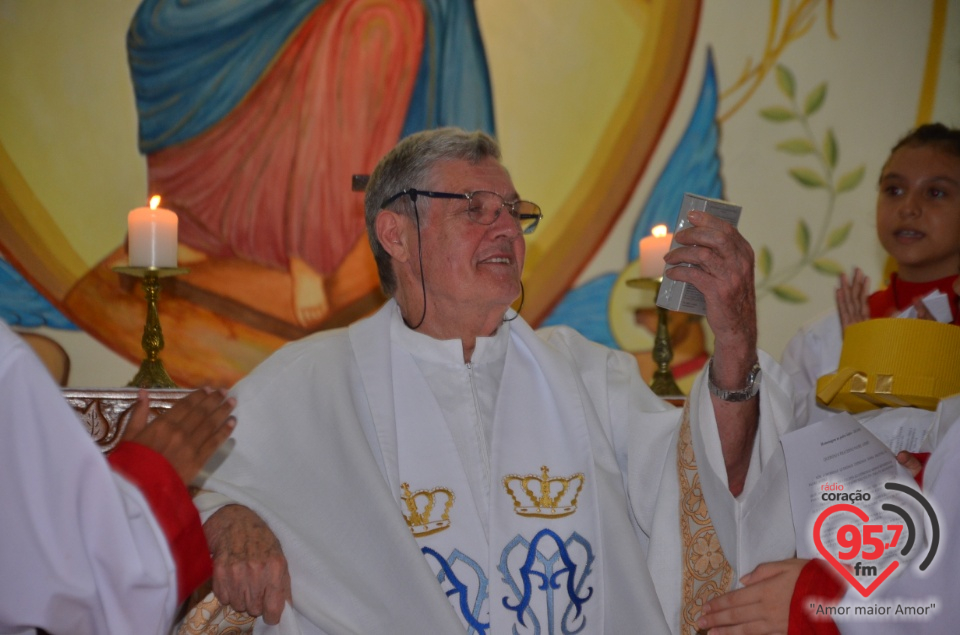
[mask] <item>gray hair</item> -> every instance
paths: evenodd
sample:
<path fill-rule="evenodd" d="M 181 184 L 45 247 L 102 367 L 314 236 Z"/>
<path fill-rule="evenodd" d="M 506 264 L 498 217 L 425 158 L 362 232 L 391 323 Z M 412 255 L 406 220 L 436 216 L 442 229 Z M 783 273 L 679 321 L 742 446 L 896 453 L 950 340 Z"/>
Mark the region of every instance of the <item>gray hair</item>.
<path fill-rule="evenodd" d="M 441 162 L 451 160 L 464 160 L 475 164 L 487 158 L 501 159 L 500 147 L 494 138 L 480 131 L 470 132 L 454 127 L 445 127 L 415 133 L 404 138 L 382 158 L 373 171 L 365 189 L 365 221 L 369 241 L 377 266 L 382 290 L 388 296 L 393 296 L 397 284 L 389 253 L 383 247 L 376 236 L 375 223 L 385 201 L 396 194 L 410 188 L 429 189 L 434 166 Z M 403 196 L 389 204 L 392 211 L 414 218 L 415 208 L 409 197 Z"/>

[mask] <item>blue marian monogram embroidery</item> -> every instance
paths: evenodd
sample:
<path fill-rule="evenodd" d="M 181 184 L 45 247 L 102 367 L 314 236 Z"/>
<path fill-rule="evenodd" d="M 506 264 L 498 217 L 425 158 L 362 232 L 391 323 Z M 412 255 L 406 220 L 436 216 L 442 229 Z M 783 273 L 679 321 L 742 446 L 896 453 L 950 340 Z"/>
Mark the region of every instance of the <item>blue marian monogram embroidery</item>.
<path fill-rule="evenodd" d="M 529 542 L 521 535 L 516 536 L 503 550 L 498 568 L 504 580 L 514 592 L 517 602 L 512 605 L 508 596 L 502 599 L 503 606 L 516 613 L 519 624 L 538 634 L 543 630 L 550 635 L 555 633 L 572 634 L 581 632 L 586 626 L 585 616 L 581 616 L 583 605 L 592 597 L 593 587 L 584 588 L 595 557 L 590 543 L 575 531 L 566 542 L 550 529 L 543 529 Z M 510 570 L 509 559 L 513 551 L 518 548 L 527 552 L 519 571 L 520 585 L 516 582 Z M 536 603 L 546 613 L 538 616 L 532 604 L 535 591 L 543 591 L 545 603 Z M 555 545 L 555 550 L 551 555 L 541 551 L 542 541 L 548 549 L 550 544 Z M 558 632 L 556 615 L 558 608 L 563 610 Z M 578 553 L 582 562 L 576 562 L 571 552 Z M 562 592 L 560 578 L 565 578 Z M 535 589 L 533 578 L 539 579 Z M 515 625 L 512 632 L 519 633 Z M 530 618 L 529 627 L 525 619 Z"/>
<path fill-rule="evenodd" d="M 421 548 L 423 555 L 432 557 L 439 563 L 441 570 L 436 577 L 441 584 L 446 580 L 451 588 L 445 592 L 447 596 L 458 595 L 458 605 L 462 616 L 468 626 L 468 635 L 485 634 L 490 625 L 479 620 L 482 606 L 488 595 L 488 580 L 481 566 L 460 551 L 455 549 L 449 559 L 445 559 L 436 551 L 428 547 Z M 463 562 L 477 576 L 476 597 L 471 607 L 469 595 L 470 585 L 462 582 L 453 570 L 457 562 Z"/>

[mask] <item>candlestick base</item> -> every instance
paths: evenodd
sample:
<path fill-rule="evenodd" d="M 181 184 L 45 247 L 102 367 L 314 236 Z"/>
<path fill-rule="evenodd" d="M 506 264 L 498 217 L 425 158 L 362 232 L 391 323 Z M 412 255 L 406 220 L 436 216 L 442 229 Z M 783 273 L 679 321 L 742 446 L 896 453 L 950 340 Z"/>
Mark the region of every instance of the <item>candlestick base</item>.
<path fill-rule="evenodd" d="M 668 311 L 658 305 L 658 323 L 652 353 L 652 357 L 657 366 L 651 379 L 650 388 L 659 397 L 676 397 L 684 395 L 676 382 L 670 367 L 673 356 L 672 346 L 670 341 L 667 321 Z M 652 289 L 655 295 L 659 292 L 661 280 L 653 278 L 639 278 L 625 280 L 628 287 Z"/>
<path fill-rule="evenodd" d="M 168 375 L 159 357 L 159 353 L 165 346 L 157 308 L 159 297 L 159 278 L 181 275 L 190 271 L 186 268 L 170 267 L 150 267 L 122 266 L 113 268 L 117 273 L 141 278 L 147 303 L 146 319 L 141 343 L 146 356 L 142 361 L 139 371 L 127 386 L 143 388 L 174 388 L 178 387 Z"/>

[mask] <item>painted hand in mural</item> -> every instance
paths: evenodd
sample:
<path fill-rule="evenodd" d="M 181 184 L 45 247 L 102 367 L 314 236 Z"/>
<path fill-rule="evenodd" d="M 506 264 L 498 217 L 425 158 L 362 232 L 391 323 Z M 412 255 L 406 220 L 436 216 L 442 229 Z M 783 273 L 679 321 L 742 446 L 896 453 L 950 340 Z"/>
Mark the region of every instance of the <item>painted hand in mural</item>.
<path fill-rule="evenodd" d="M 214 565 L 213 592 L 221 604 L 253 616 L 262 616 L 266 624 L 278 624 L 286 602 L 291 601 L 291 582 L 286 559 L 275 535 L 260 517 L 247 508 L 239 505 L 229 505 L 220 509 L 203 524 L 204 532 L 210 547 Z"/>
<path fill-rule="evenodd" d="M 202 389 L 193 392 L 178 401 L 173 407 L 159 415 L 148 425 L 149 399 L 146 390 L 140 390 L 131 418 L 124 435 L 124 440 L 135 442 L 153 449 L 164 457 L 174 468 L 185 484 L 189 484 L 198 474 L 213 454 L 230 436 L 236 424 L 236 419 L 230 415 L 237 402 L 220 390 Z"/>

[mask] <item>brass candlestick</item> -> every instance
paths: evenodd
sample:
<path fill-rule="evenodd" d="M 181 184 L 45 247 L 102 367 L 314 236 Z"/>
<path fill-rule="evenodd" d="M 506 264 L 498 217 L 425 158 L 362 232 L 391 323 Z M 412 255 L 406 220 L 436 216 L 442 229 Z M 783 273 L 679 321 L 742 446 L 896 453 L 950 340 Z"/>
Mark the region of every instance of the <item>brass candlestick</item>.
<path fill-rule="evenodd" d="M 652 353 L 652 359 L 658 364 L 651 381 L 650 386 L 654 394 L 663 397 L 675 397 L 683 394 L 677 384 L 670 368 L 670 363 L 673 357 L 673 353 L 668 330 L 668 311 L 657 305 L 658 321 Z M 631 287 L 653 289 L 655 297 L 659 292 L 661 283 L 660 279 L 647 278 L 627 279 L 626 284 Z"/>
<path fill-rule="evenodd" d="M 160 278 L 186 274 L 189 269 L 173 267 L 150 267 L 120 266 L 112 269 L 119 273 L 141 278 L 147 304 L 146 319 L 141 344 L 146 356 L 141 363 L 139 371 L 127 386 L 145 388 L 178 388 L 168 375 L 158 354 L 165 346 L 157 308 L 160 288 Z"/>

